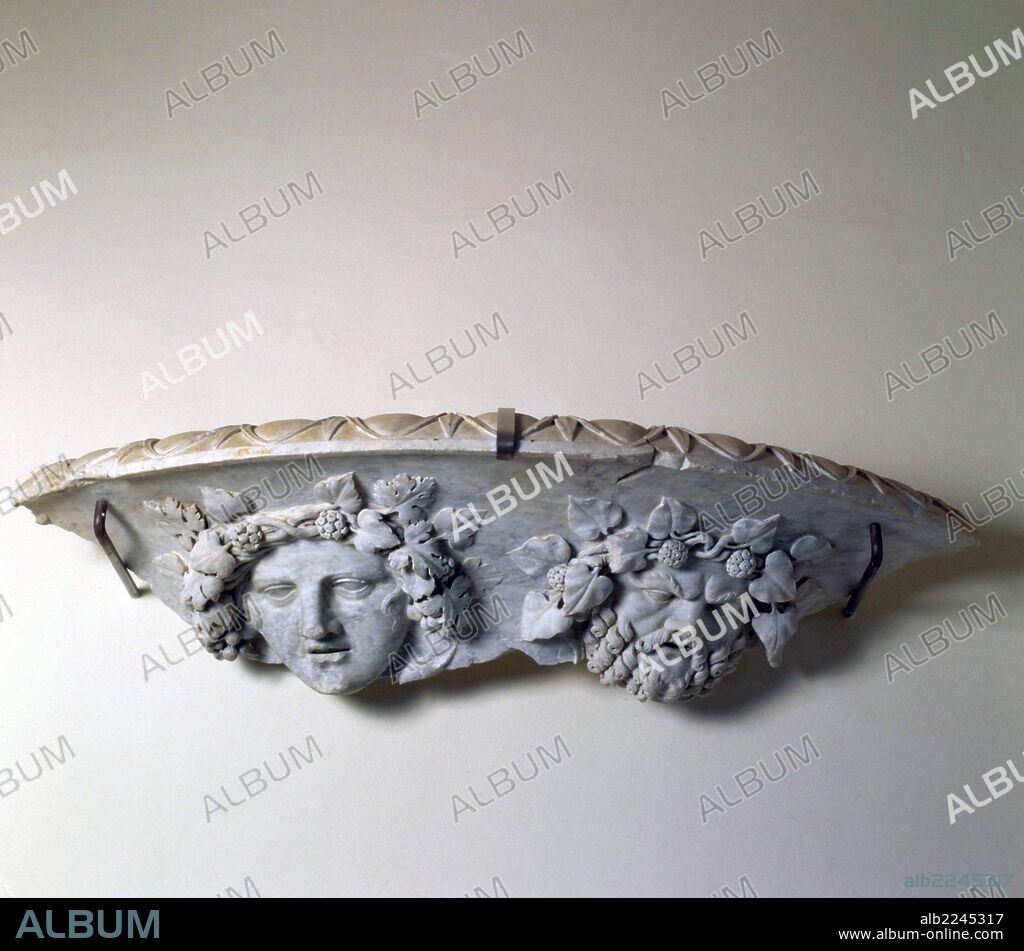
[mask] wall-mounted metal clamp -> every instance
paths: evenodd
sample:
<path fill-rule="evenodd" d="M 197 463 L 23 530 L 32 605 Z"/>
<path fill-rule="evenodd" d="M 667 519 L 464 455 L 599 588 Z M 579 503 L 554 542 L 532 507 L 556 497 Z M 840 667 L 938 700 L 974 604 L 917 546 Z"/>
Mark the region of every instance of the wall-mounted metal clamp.
<path fill-rule="evenodd" d="M 496 458 L 503 460 L 512 459 L 516 449 L 516 414 L 514 408 L 498 408 L 496 426 Z"/>
<path fill-rule="evenodd" d="M 870 523 L 869 528 L 871 552 L 869 564 L 865 569 L 857 585 L 851 594 L 842 612 L 845 618 L 852 617 L 859 605 L 868 586 L 878 571 L 883 559 L 883 546 L 881 525 L 877 523 Z"/>
<path fill-rule="evenodd" d="M 107 556 L 131 598 L 139 598 L 143 593 L 135 583 L 106 530 L 106 518 L 109 502 L 105 499 L 98 499 L 94 511 L 93 528 L 96 539 Z"/>

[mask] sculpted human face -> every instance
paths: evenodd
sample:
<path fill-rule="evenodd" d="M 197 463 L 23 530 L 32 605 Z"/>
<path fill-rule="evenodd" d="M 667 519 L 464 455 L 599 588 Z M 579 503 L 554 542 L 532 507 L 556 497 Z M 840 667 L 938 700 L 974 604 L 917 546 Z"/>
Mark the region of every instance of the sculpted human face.
<path fill-rule="evenodd" d="M 669 569 L 659 566 L 653 569 L 618 576 L 619 589 L 613 606 L 621 622 L 628 622 L 641 638 L 664 627 L 679 630 L 696 621 L 705 607 L 703 599 L 703 577 L 699 569 Z M 669 591 L 670 586 L 687 596 L 683 598 Z M 669 584 L 654 579 L 670 579 Z"/>
<path fill-rule="evenodd" d="M 410 625 L 405 613 L 406 598 L 380 556 L 358 552 L 352 545 L 330 540 L 300 540 L 276 548 L 255 563 L 248 586 L 262 616 L 261 633 L 285 665 L 312 689 L 325 694 L 351 694 L 363 688 L 387 671 L 390 654 L 399 651 Z"/>

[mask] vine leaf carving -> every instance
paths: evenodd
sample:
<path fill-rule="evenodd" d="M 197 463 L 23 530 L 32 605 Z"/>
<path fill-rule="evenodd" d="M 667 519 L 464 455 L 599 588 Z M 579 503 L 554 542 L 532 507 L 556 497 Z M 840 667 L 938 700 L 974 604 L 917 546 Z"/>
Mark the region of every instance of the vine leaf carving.
<path fill-rule="evenodd" d="M 387 524 L 379 513 L 368 509 L 363 509 L 357 517 L 357 523 L 355 545 L 358 550 L 365 553 L 376 553 L 394 548 L 400 544 L 400 540 L 391 527 Z"/>
<path fill-rule="evenodd" d="M 402 474 L 388 480 L 378 480 L 372 485 L 372 502 L 386 513 L 395 513 L 402 522 L 417 521 L 429 507 L 436 491 L 436 480 L 431 477 L 421 477 Z"/>
<path fill-rule="evenodd" d="M 144 501 L 144 507 L 156 516 L 165 531 L 178 540 L 179 544 L 188 551 L 192 548 L 199 533 L 207 528 L 206 519 L 196 504 L 186 504 L 174 498 L 168 497 L 162 501 Z"/>
<path fill-rule="evenodd" d="M 474 591 L 481 595 L 497 587 L 505 577 L 495 568 L 481 559 L 476 557 L 463 558 L 461 563 L 463 570 L 467 571 L 472 579 Z"/>
<path fill-rule="evenodd" d="M 592 541 L 609 532 L 623 518 L 623 511 L 617 503 L 594 498 L 578 499 L 570 496 L 568 507 L 568 522 L 573 532 L 582 539 Z"/>
<path fill-rule="evenodd" d="M 314 487 L 314 492 L 321 500 L 332 504 L 347 514 L 355 514 L 361 510 L 364 503 L 355 481 L 354 473 L 348 472 L 339 476 L 327 478 L 319 483 Z"/>

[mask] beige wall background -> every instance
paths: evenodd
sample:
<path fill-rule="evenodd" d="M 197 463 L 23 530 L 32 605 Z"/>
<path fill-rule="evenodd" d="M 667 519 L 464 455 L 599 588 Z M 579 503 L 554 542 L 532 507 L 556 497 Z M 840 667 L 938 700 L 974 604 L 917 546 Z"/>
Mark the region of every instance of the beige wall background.
<path fill-rule="evenodd" d="M 281 418 L 516 409 L 666 424 L 785 445 L 865 467 L 985 513 L 982 493 L 1010 479 L 1023 492 L 1020 413 L 1022 220 L 950 261 L 947 230 L 984 229 L 981 210 L 1011 194 L 1023 209 L 1022 58 L 912 119 L 908 90 L 949 92 L 943 71 L 1024 25 L 1019 4 L 942 2 L 34 3 L 7 0 L 0 15 L 0 35 L 28 53 L 3 57 L 0 201 L 10 202 L 66 169 L 77 191 L 0 235 L 2 483 L 40 464 L 148 436 Z M 873 587 L 854 621 L 823 613 L 804 625 L 778 672 L 754 655 L 713 699 L 683 706 L 639 705 L 578 668 L 538 669 L 524 658 L 340 701 L 316 695 L 294 680 L 194 656 L 144 676 L 144 655 L 181 660 L 180 622 L 153 598 L 129 601 L 98 549 L 16 512 L 0 516 L 0 771 L 65 738 L 74 755 L 0 797 L 0 895 L 216 895 L 249 879 L 261 895 L 463 895 L 477 887 L 511 895 L 708 895 L 746 880 L 759 895 L 957 895 L 947 876 L 1002 874 L 1010 896 L 1023 894 L 1021 786 L 950 825 L 946 798 L 1011 759 L 1022 768 L 1020 502 L 979 531 L 983 545 L 961 557 L 915 565 Z M 700 229 L 738 231 L 733 211 L 807 170 L 821 193 L 702 261 Z M 886 678 L 886 653 L 923 655 L 919 634 L 995 592 L 1007 616 L 920 667 Z M 640 399 L 637 373 L 671 366 L 673 352 L 747 311 L 758 335 Z M 701 89 L 695 70 L 753 39 L 770 30 L 783 51 L 665 119 L 660 90 Z M 887 399 L 886 370 L 928 377 L 919 353 L 995 310 L 1006 333 L 948 369 Z M 175 354 L 252 310 L 264 333 L 174 385 L 143 395 L 143 372 L 182 374 Z M 744 802 L 701 820 L 701 795 L 737 797 L 734 775 L 809 735 L 819 756 Z M 204 230 L 241 232 L 238 211 L 313 171 L 323 192 L 230 247 L 204 251 Z M 312 736 L 324 754 L 285 781 L 207 821 L 203 796 L 240 798 L 239 775 Z M 560 171 L 572 192 L 476 248 L 453 253 L 452 231 L 487 233 L 487 212 Z M 199 71 L 274 31 L 285 51 L 169 118 L 166 90 L 208 92 Z M 500 312 L 510 332 L 441 374 L 393 394 L 391 372 L 429 374 L 426 352 Z M 455 823 L 451 797 L 490 794 L 487 778 L 559 737 L 571 756 Z M 453 94 L 448 75 L 522 31 L 532 48 L 454 98 L 416 114 L 414 92 Z"/>

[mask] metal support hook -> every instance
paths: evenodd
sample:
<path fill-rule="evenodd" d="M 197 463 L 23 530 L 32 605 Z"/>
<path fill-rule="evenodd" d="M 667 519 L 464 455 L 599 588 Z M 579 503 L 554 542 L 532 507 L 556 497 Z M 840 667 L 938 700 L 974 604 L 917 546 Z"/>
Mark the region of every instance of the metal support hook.
<path fill-rule="evenodd" d="M 498 408 L 496 423 L 496 457 L 501 460 L 512 459 L 516 448 L 516 414 L 514 408 Z"/>
<path fill-rule="evenodd" d="M 845 618 L 852 617 L 859 605 L 868 586 L 878 571 L 883 559 L 883 546 L 881 525 L 876 522 L 869 525 L 871 552 L 870 560 L 859 581 L 850 596 L 842 612 Z"/>
<path fill-rule="evenodd" d="M 93 530 L 97 540 L 110 561 L 131 598 L 139 598 L 143 593 L 135 583 L 106 530 L 106 518 L 109 502 L 105 499 L 98 499 L 94 511 Z"/>

